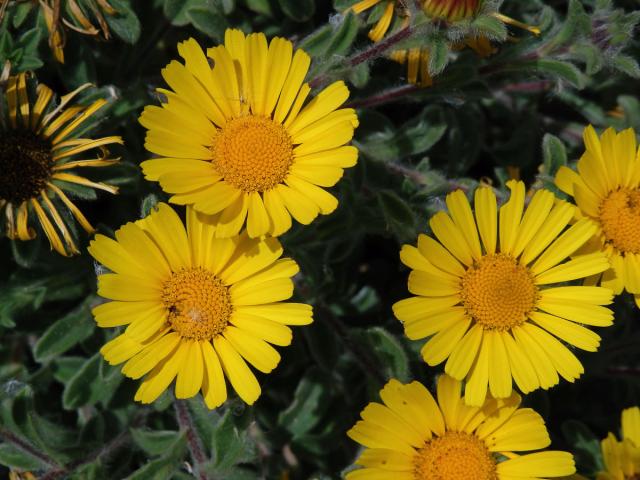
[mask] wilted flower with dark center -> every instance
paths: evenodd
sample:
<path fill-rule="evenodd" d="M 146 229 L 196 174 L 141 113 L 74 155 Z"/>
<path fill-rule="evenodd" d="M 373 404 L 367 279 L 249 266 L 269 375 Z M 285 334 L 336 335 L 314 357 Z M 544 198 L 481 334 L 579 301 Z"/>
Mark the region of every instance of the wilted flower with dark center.
<path fill-rule="evenodd" d="M 89 118 L 107 103 L 105 99 L 98 99 L 88 106 L 74 105 L 68 106 L 74 97 L 89 85 L 84 85 L 62 98 L 58 106 L 53 101 L 53 91 L 44 84 L 37 85 L 35 102 L 30 100 L 31 92 L 26 74 L 9 77 L 5 90 L 0 98 L 0 213 L 4 211 L 6 218 L 6 234 L 10 239 L 29 240 L 35 238 L 36 232 L 29 224 L 29 213 L 35 213 L 53 249 L 64 256 L 79 253 L 71 233 L 53 200 L 56 196 L 88 233 L 94 231 L 91 225 L 65 192 L 72 189 L 72 184 L 104 190 L 115 194 L 118 188 L 102 183 L 94 182 L 73 173 L 73 169 L 81 167 L 102 167 L 114 164 L 118 159 L 108 158 L 109 154 L 105 145 L 123 142 L 119 136 L 113 136 L 96 139 L 77 137 Z M 88 155 L 97 148 L 100 154 Z M 72 160 L 80 154 L 82 159 Z"/>
<path fill-rule="evenodd" d="M 104 15 L 115 15 L 118 11 L 106 0 L 40 0 L 39 4 L 49 33 L 49 44 L 57 61 L 64 63 L 65 27 L 82 34 L 94 36 L 100 35 L 105 39 L 110 39 L 110 32 Z M 3 13 L 0 7 L 0 20 L 1 22 Z"/>
<path fill-rule="evenodd" d="M 476 14 L 482 4 L 481 0 L 424 0 L 422 4 L 422 8 L 427 15 L 433 18 L 441 18 L 451 22 L 453 22 L 468 18 Z"/>

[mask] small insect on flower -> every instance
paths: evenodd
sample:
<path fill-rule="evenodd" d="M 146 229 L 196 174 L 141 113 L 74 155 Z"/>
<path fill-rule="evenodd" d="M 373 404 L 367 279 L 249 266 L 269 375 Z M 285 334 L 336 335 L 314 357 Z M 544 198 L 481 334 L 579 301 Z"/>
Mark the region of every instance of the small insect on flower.
<path fill-rule="evenodd" d="M 175 393 L 177 398 L 189 398 L 201 391 L 207 406 L 212 409 L 222 404 L 227 398 L 226 377 L 239 396 L 248 404 L 253 404 L 262 392 L 257 380 L 247 363 L 263 373 L 270 373 L 280 361 L 280 355 L 271 345 L 285 346 L 291 344 L 292 332 L 288 325 L 305 325 L 312 322 L 312 307 L 306 304 L 283 302 L 293 295 L 292 277 L 300 270 L 293 260 L 281 257 L 283 250 L 276 238 L 250 239 L 246 233 L 228 238 L 215 238 L 216 224 L 204 223 L 190 206 L 187 210 L 186 230 L 177 214 L 167 204 L 159 204 L 156 210 L 142 220 L 124 225 L 115 234 L 115 240 L 99 234 L 90 244 L 89 253 L 112 272 L 98 276 L 98 294 L 111 301 L 95 307 L 93 311 L 98 327 L 127 326 L 123 333 L 103 346 L 101 352 L 110 365 L 125 363 L 121 373 L 135 379 L 145 377 L 134 399 L 144 403 L 153 402 L 176 379 Z"/>
<path fill-rule="evenodd" d="M 159 89 L 168 100 L 160 106 L 147 106 L 139 120 L 148 129 L 145 148 L 162 157 L 145 161 L 141 165 L 146 179 L 159 182 L 163 190 L 173 195 L 169 202 L 190 206 L 216 224 L 215 237 L 236 236 L 245 225 L 251 238 L 263 235 L 279 236 L 291 228 L 292 217 L 302 224 L 310 224 L 320 214 L 330 214 L 338 206 L 338 200 L 323 188 L 335 185 L 348 167 L 355 165 L 358 153 L 355 147 L 348 145 L 359 122 L 352 108 L 339 108 L 348 98 L 349 92 L 343 81 L 332 83 L 307 103 L 310 88 L 305 79 L 311 59 L 303 50 L 294 51 L 291 41 L 275 37 L 268 45 L 264 33 L 246 35 L 238 30 L 226 30 L 225 44 L 207 50 L 206 56 L 194 38 L 181 43 L 177 47 L 186 64 L 174 60 L 161 72 L 172 90 Z M 214 62 L 211 68 L 207 55 Z"/>
<path fill-rule="evenodd" d="M 392 378 L 379 393 L 383 403 L 370 403 L 361 413 L 361 420 L 347 433 L 349 437 L 366 447 L 355 463 L 363 468 L 353 470 L 346 474 L 346 480 L 507 480 L 519 478 L 563 477 L 575 473 L 575 465 L 571 453 L 559 451 L 542 451 L 520 454 L 549 447 L 550 440 L 545 424 L 540 415 L 530 408 L 520 408 L 521 398 L 515 392 L 505 399 L 487 398 L 481 406 L 471 407 L 466 405 L 461 397 L 461 382 L 442 374 L 437 381 L 437 402 L 426 388 L 418 382 L 403 384 Z"/>
<path fill-rule="evenodd" d="M 107 104 L 107 100 L 99 99 L 87 106 L 71 105 L 73 98 L 90 85 L 84 85 L 62 97 L 60 103 L 56 106 L 52 89 L 40 83 L 34 93 L 27 75 L 23 73 L 9 78 L 0 100 L 0 213 L 4 210 L 6 221 L 6 234 L 10 239 L 27 240 L 35 239 L 36 231 L 30 226 L 29 215 L 35 213 L 41 226 L 53 249 L 65 256 L 79 253 L 72 234 L 58 210 L 56 198 L 69 210 L 81 226 L 89 233 L 93 233 L 93 227 L 65 192 L 87 187 L 117 193 L 118 188 L 99 182 L 93 182 L 72 172 L 74 168 L 105 167 L 118 162 L 118 158 L 110 158 L 106 145 L 123 143 L 120 137 L 112 136 L 95 139 L 78 137 L 79 133 L 93 115 Z"/>
<path fill-rule="evenodd" d="M 488 389 L 494 398 L 508 398 L 512 393 L 512 379 L 524 394 L 539 388 L 547 389 L 557 384 L 560 376 L 573 383 L 584 371 L 582 364 L 560 340 L 584 350 L 596 352 L 601 338 L 583 325 L 610 326 L 613 322 L 613 312 L 604 306 L 612 302 L 612 292 L 608 287 L 555 285 L 584 278 L 607 270 L 608 262 L 604 253 L 579 254 L 575 253 L 597 232 L 597 225 L 590 219 L 582 219 L 569 227 L 576 210 L 572 204 L 558 200 L 550 191 L 538 190 L 525 210 L 525 188 L 522 182 L 508 181 L 511 198 L 498 209 L 495 195 L 490 187 L 479 187 L 475 192 L 475 216 L 464 193 L 458 190 L 448 195 L 446 201 L 449 212 L 437 212 L 429 222 L 434 237 L 419 235 L 417 248 L 406 244 L 400 252 L 402 262 L 412 269 L 408 282 L 408 290 L 416 296 L 397 302 L 393 307 L 396 317 L 403 322 L 406 335 L 413 340 L 429 337 L 421 351 L 424 360 L 432 366 L 446 361 L 445 372 L 459 380 L 466 379 L 465 398 L 467 404 L 477 406 L 483 404 Z"/>
<path fill-rule="evenodd" d="M 594 239 L 586 247 L 586 251 L 602 251 L 609 258 L 610 266 L 608 270 L 589 279 L 590 283 L 611 288 L 616 296 L 625 290 L 633 294 L 636 303 L 640 308 L 640 150 L 637 146 L 635 131 L 630 128 L 619 133 L 609 128 L 599 138 L 592 125 L 585 129 L 583 137 L 586 149 L 577 164 L 577 172 L 567 167 L 561 167 L 557 173 L 555 182 L 558 187 L 573 198 L 579 210 L 579 216 L 592 219 L 598 226 Z"/>

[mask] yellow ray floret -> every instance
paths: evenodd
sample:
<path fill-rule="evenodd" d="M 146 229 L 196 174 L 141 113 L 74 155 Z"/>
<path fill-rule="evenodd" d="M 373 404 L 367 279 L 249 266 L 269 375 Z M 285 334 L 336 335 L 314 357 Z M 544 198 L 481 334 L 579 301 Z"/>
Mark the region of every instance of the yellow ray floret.
<path fill-rule="evenodd" d="M 187 209 L 186 229 L 177 214 L 165 203 L 143 220 L 126 224 L 117 231 L 115 240 L 99 234 L 90 244 L 89 253 L 112 272 L 98 276 L 98 294 L 111 301 L 98 306 L 92 311 L 99 327 L 127 326 L 124 332 L 103 346 L 101 353 L 111 365 L 124 363 L 122 374 L 135 379 L 145 377 L 134 399 L 144 403 L 153 402 L 175 380 L 176 398 L 189 398 L 201 391 L 208 408 L 220 406 L 227 398 L 226 379 L 246 403 L 253 404 L 262 392 L 249 364 L 262 373 L 270 373 L 279 363 L 280 355 L 271 345 L 285 346 L 290 344 L 293 335 L 288 325 L 305 325 L 312 322 L 312 308 L 305 304 L 283 302 L 293 295 L 292 277 L 300 270 L 293 260 L 282 257 L 282 248 L 276 239 L 251 239 L 245 234 L 228 238 L 216 238 L 216 225 L 203 222 L 192 208 Z"/>
<path fill-rule="evenodd" d="M 619 480 L 634 479 L 640 477 L 640 410 L 637 406 L 623 410 L 621 417 L 622 429 L 622 439 L 619 441 L 613 433 L 609 433 L 607 437 L 601 441 L 602 454 L 605 467 L 605 471 L 598 473 L 597 480 Z"/>
<path fill-rule="evenodd" d="M 147 180 L 158 181 L 164 190 L 172 195 L 170 201 L 175 204 L 188 205 L 217 225 L 216 236 L 221 238 L 236 235 L 245 224 L 250 237 L 255 238 L 266 234 L 278 236 L 290 229 L 293 218 L 303 224 L 309 224 L 320 214 L 330 214 L 338 206 L 338 200 L 324 189 L 338 183 L 346 168 L 356 165 L 358 151 L 355 147 L 348 145 L 359 122 L 353 109 L 339 108 L 348 98 L 349 92 L 343 81 L 334 82 L 308 101 L 310 89 L 305 80 L 311 58 L 302 50 L 293 51 L 292 42 L 276 37 L 268 44 L 264 34 L 258 33 L 246 36 L 238 30 L 227 30 L 224 44 L 207 50 L 207 56 L 193 38 L 178 45 L 178 50 L 185 63 L 173 61 L 161 72 L 171 90 L 160 90 L 166 101 L 160 106 L 147 106 L 139 120 L 147 128 L 146 149 L 161 157 L 141 163 Z"/>
<path fill-rule="evenodd" d="M 508 480 L 519 478 L 561 477 L 575 473 L 574 459 L 570 453 L 558 451 L 542 451 L 520 454 L 549 447 L 550 441 L 543 419 L 531 408 L 519 408 L 521 398 L 515 393 L 504 399 L 487 398 L 482 405 L 474 407 L 467 406 L 461 397 L 461 383 L 446 375 L 442 375 L 437 382 L 437 402 L 423 385 L 415 381 L 405 385 L 392 378 L 379 393 L 383 403 L 370 403 L 361 413 L 361 420 L 347 432 L 348 436 L 365 447 L 355 464 L 364 467 L 347 473 L 346 480 Z"/>
<path fill-rule="evenodd" d="M 60 103 L 56 106 L 53 91 L 43 84 L 36 85 L 35 93 L 31 87 L 28 75 L 23 73 L 9 78 L 0 101 L 0 110 L 7 113 L 6 118 L 0 118 L 0 214 L 4 210 L 7 236 L 12 239 L 29 240 L 35 238 L 36 232 L 30 224 L 29 215 L 35 214 L 53 249 L 64 256 L 80 253 L 69 228 L 58 210 L 58 201 L 64 205 L 87 233 L 93 232 L 92 226 L 68 196 L 73 184 L 106 191 L 110 193 L 117 193 L 117 187 L 89 180 L 74 173 L 76 168 L 109 166 L 117 162 L 118 158 L 110 158 L 106 145 L 122 144 L 121 138 L 116 136 L 105 137 L 96 140 L 79 137 L 79 132 L 86 129 L 86 124 L 94 114 L 107 104 L 107 100 L 99 99 L 87 106 L 79 105 L 69 105 L 77 94 L 90 85 L 84 85 L 62 97 Z M 6 109 L 1 104 L 6 102 Z"/>
<path fill-rule="evenodd" d="M 482 405 L 488 390 L 494 398 L 506 398 L 512 394 L 512 379 L 523 393 L 556 385 L 560 377 L 572 382 L 583 373 L 583 366 L 564 342 L 587 351 L 596 351 L 601 338 L 585 326 L 610 326 L 613 321 L 612 311 L 603 306 L 612 302 L 612 292 L 608 288 L 592 286 L 570 286 L 563 283 L 603 272 L 609 267 L 606 256 L 600 252 L 579 255 L 575 253 L 596 233 L 597 225 L 589 219 L 583 219 L 570 226 L 576 207 L 558 200 L 550 191 L 538 190 L 525 210 L 525 188 L 522 182 L 510 181 L 511 198 L 499 208 L 493 191 L 488 187 L 479 187 L 475 193 L 475 213 L 461 190 L 447 195 L 448 213 L 442 211 L 431 217 L 430 226 L 434 236 L 420 235 L 417 246 L 404 245 L 401 251 L 401 261 L 412 269 L 407 287 L 414 296 L 396 303 L 393 307 L 396 317 L 403 322 L 406 336 L 414 340 L 430 337 L 420 352 L 429 366 L 445 362 L 445 372 L 459 380 L 466 379 L 465 400 L 470 405 Z"/>
<path fill-rule="evenodd" d="M 567 167 L 561 167 L 557 173 L 555 182 L 558 187 L 573 198 L 579 210 L 579 215 L 593 220 L 597 226 L 596 237 L 584 251 L 603 251 L 610 261 L 610 269 L 590 279 L 590 283 L 602 285 L 612 289 L 617 296 L 625 290 L 633 294 L 640 307 L 640 150 L 637 146 L 635 131 L 630 128 L 617 134 L 611 127 L 599 137 L 591 125 L 585 129 L 583 137 L 586 149 L 577 164 L 577 172 Z"/>

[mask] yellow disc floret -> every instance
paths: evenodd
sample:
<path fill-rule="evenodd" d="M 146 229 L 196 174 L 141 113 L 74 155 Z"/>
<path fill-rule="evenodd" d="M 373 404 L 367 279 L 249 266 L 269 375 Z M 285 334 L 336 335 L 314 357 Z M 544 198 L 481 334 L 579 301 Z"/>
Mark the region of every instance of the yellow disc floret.
<path fill-rule="evenodd" d="M 501 254 L 490 254 L 483 257 L 466 271 L 461 281 L 461 295 L 464 306 L 471 317 L 485 328 L 504 331 L 519 325 L 525 321 L 528 315 L 534 308 L 538 292 L 532 275 L 526 266 L 519 264 L 511 255 Z"/>
<path fill-rule="evenodd" d="M 262 192 L 273 188 L 284 180 L 292 163 L 293 157 L 293 145 L 289 135 L 283 126 L 264 116 L 245 116 L 231 120 L 221 129 L 214 142 L 213 148 L 213 164 L 216 171 L 228 183 L 245 192 Z"/>
<path fill-rule="evenodd" d="M 227 325 L 232 312 L 231 298 L 227 287 L 212 273 L 201 267 L 196 268 L 184 268 L 174 273 L 164 285 L 162 299 L 165 306 L 169 310 L 168 321 L 172 328 L 184 338 L 200 340 L 209 339 L 223 332 Z"/>
<path fill-rule="evenodd" d="M 436 437 L 430 441 L 422 448 L 418 450 L 414 460 L 414 476 L 416 480 L 497 480 L 496 463 L 486 446 L 477 436 L 462 432 L 447 432 L 444 436 Z"/>
<path fill-rule="evenodd" d="M 600 209 L 600 220 L 606 241 L 613 245 L 618 251 L 636 254 L 640 254 L 640 190 L 636 189 L 621 188 L 612 192 L 601 202 Z"/>

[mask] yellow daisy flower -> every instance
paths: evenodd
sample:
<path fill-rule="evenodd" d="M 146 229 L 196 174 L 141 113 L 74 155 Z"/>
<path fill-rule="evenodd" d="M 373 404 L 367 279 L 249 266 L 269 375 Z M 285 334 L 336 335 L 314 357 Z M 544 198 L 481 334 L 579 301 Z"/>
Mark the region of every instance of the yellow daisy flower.
<path fill-rule="evenodd" d="M 246 35 L 238 30 L 226 30 L 225 44 L 206 50 L 209 61 L 195 40 L 191 39 L 177 45 L 185 65 L 173 60 L 161 73 L 173 91 L 159 89 L 166 98 L 164 105 L 146 107 L 139 121 L 147 128 L 146 149 L 163 157 L 142 162 L 142 168 L 147 179 L 158 182 L 166 192 L 173 194 L 170 200 L 174 204 L 191 205 L 200 213 L 214 216 L 210 221 L 217 224 L 216 237 L 236 236 L 245 223 L 250 237 L 254 238 L 266 234 L 278 236 L 290 229 L 292 216 L 301 224 L 310 224 L 319 213 L 329 214 L 338 206 L 338 200 L 322 188 L 335 185 L 342 176 L 345 168 L 356 165 L 357 148 L 344 145 L 351 140 L 358 120 L 354 109 L 338 109 L 348 99 L 349 91 L 342 80 L 331 84 L 304 106 L 311 87 L 304 80 L 310 64 L 310 57 L 300 49 L 294 53 L 291 41 L 275 37 L 268 46 L 264 33 Z"/>
<path fill-rule="evenodd" d="M 368 35 L 373 42 L 377 42 L 382 39 L 389 29 L 393 20 L 394 12 L 399 11 L 402 17 L 406 17 L 409 15 L 409 11 L 406 5 L 406 0 L 361 0 L 349 8 L 354 12 L 355 15 L 374 7 L 381 3 L 384 3 L 384 11 L 380 18 L 373 28 L 370 31 Z"/>
<path fill-rule="evenodd" d="M 574 198 L 581 216 L 591 218 L 598 226 L 596 239 L 589 245 L 590 250 L 602 250 L 609 259 L 611 268 L 591 280 L 591 283 L 598 284 L 611 288 L 616 296 L 625 290 L 633 294 L 636 302 L 640 308 L 640 151 L 637 147 L 635 132 L 630 128 L 619 133 L 610 127 L 599 137 L 592 126 L 588 126 L 583 133 L 586 150 L 577 164 L 577 172 L 567 167 L 561 167 L 557 173 L 555 181 L 558 188 Z"/>
<path fill-rule="evenodd" d="M 520 455 L 514 452 L 540 450 L 550 445 L 550 439 L 543 420 L 538 413 L 529 408 L 519 408 L 521 397 L 514 392 L 504 400 L 488 399 L 479 407 L 466 406 L 460 394 L 461 383 L 446 375 L 441 375 L 437 385 L 437 404 L 429 391 L 417 381 L 405 385 L 394 379 L 390 380 L 380 392 L 383 403 L 370 403 L 361 413 L 361 420 L 347 433 L 349 437 L 366 447 L 355 463 L 364 467 L 347 473 L 346 480 L 512 480 L 519 478 L 559 477 L 574 474 L 575 468 L 572 454 L 560 451 L 544 451 Z"/>
<path fill-rule="evenodd" d="M 98 276 L 98 294 L 113 301 L 95 307 L 93 311 L 98 327 L 128 326 L 123 333 L 103 346 L 100 352 L 111 365 L 125 363 L 122 369 L 124 375 L 137 380 L 146 375 L 134 399 L 143 403 L 153 402 L 176 379 L 175 393 L 177 398 L 189 398 L 201 391 L 207 406 L 213 409 L 227 399 L 225 375 L 242 400 L 252 405 L 259 396 L 261 389 L 247 362 L 261 372 L 269 373 L 278 365 L 281 356 L 270 344 L 285 346 L 290 344 L 293 335 L 288 325 L 304 325 L 312 322 L 312 308 L 307 304 L 281 302 L 290 298 L 293 292 L 292 277 L 300 270 L 293 260 L 281 257 L 283 250 L 277 239 L 250 239 L 246 234 L 222 239 L 215 236 L 216 226 L 203 222 L 192 208 L 187 209 L 186 229 L 177 214 L 167 204 L 159 204 L 158 208 L 143 220 L 126 224 L 115 233 L 116 241 L 98 234 L 89 247 L 90 254 L 112 272 Z"/>
<path fill-rule="evenodd" d="M 412 269 L 408 282 L 409 291 L 416 296 L 398 302 L 392 307 L 396 317 L 403 322 L 406 335 L 413 340 L 430 337 L 421 350 L 424 361 L 433 366 L 446 361 L 445 372 L 459 380 L 466 379 L 465 399 L 468 404 L 478 406 L 484 402 L 488 387 L 494 398 L 506 398 L 512 394 L 512 378 L 523 393 L 540 388 L 546 389 L 557 384 L 560 376 L 572 382 L 583 373 L 582 365 L 570 350 L 555 337 L 586 351 L 597 351 L 601 337 L 580 324 L 609 327 L 613 320 L 612 311 L 602 306 L 612 302 L 611 289 L 592 286 L 552 286 L 602 272 L 608 268 L 607 258 L 600 252 L 579 256 L 567 261 L 598 229 L 590 219 L 582 219 L 564 231 L 574 215 L 575 206 L 557 200 L 551 192 L 544 190 L 536 192 L 525 210 L 525 185 L 518 181 L 508 181 L 511 198 L 498 209 L 495 195 L 490 187 L 479 187 L 475 192 L 475 218 L 465 194 L 459 190 L 447 195 L 446 202 L 449 212 L 440 211 L 431 218 L 430 227 L 436 239 L 426 235 L 419 235 L 417 247 L 406 245 L 401 249 L 401 261 Z"/>
<path fill-rule="evenodd" d="M 6 221 L 6 234 L 10 239 L 29 240 L 35 238 L 36 232 L 29 224 L 29 214 L 34 212 L 53 249 L 65 256 L 78 253 L 73 237 L 53 201 L 56 196 L 71 212 L 80 225 L 89 233 L 93 232 L 93 228 L 74 203 L 70 200 L 65 192 L 71 190 L 71 183 L 117 194 L 117 187 L 91 181 L 74 173 L 73 169 L 81 167 L 102 167 L 114 164 L 119 160 L 109 158 L 105 145 L 123 143 L 120 137 L 114 136 L 95 139 L 79 137 L 87 120 L 108 102 L 102 98 L 88 106 L 74 105 L 68 106 L 75 96 L 90 85 L 84 85 L 62 98 L 56 107 L 51 89 L 42 83 L 37 86 L 35 102 L 26 73 L 8 78 L 5 91 L 0 97 L 0 214 L 4 210 Z M 101 153 L 87 153 L 97 149 Z"/>
<path fill-rule="evenodd" d="M 606 471 L 600 472 L 597 476 L 597 480 L 632 480 L 640 478 L 640 408 L 634 407 L 623 410 L 621 418 L 622 428 L 622 440 L 619 442 L 613 433 L 609 433 L 606 439 L 602 440 L 601 445 L 602 453 Z"/>

